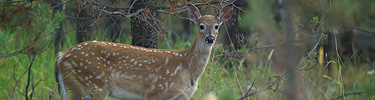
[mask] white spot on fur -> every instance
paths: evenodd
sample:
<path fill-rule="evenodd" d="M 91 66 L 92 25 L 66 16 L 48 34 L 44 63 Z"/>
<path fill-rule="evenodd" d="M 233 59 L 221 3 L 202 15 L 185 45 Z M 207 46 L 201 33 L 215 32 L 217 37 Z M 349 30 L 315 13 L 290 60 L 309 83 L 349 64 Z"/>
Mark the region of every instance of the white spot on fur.
<path fill-rule="evenodd" d="M 96 76 L 96 79 L 101 79 L 102 77 L 103 76 L 100 75 Z"/>
<path fill-rule="evenodd" d="M 144 76 L 140 75 L 136 78 L 140 79 Z"/>
<path fill-rule="evenodd" d="M 105 42 L 101 42 L 102 44 L 107 45 Z"/>
<path fill-rule="evenodd" d="M 174 73 L 171 74 L 171 76 L 176 75 L 178 70 L 181 70 L 182 68 L 182 63 L 180 63 L 180 65 L 175 69 Z"/>
<path fill-rule="evenodd" d="M 154 88 L 155 90 L 155 85 L 153 83 L 151 86 L 152 91 Z"/>
<path fill-rule="evenodd" d="M 68 57 L 72 54 L 67 54 L 66 58 L 67 57 Z"/>
<path fill-rule="evenodd" d="M 168 90 L 168 82 L 165 82 L 165 87 L 166 87 L 164 92 L 167 92 Z"/>
<path fill-rule="evenodd" d="M 167 65 L 169 61 L 169 60 L 168 56 L 167 58 L 166 56 L 165 65 Z"/>
<path fill-rule="evenodd" d="M 82 81 L 83 81 L 83 78 L 80 76 L 77 77 Z"/>
<path fill-rule="evenodd" d="M 64 65 L 70 69 L 72 69 L 72 65 L 70 63 L 66 62 L 64 62 Z"/>
<path fill-rule="evenodd" d="M 79 66 L 73 61 L 72 60 L 72 64 L 76 67 Z"/>

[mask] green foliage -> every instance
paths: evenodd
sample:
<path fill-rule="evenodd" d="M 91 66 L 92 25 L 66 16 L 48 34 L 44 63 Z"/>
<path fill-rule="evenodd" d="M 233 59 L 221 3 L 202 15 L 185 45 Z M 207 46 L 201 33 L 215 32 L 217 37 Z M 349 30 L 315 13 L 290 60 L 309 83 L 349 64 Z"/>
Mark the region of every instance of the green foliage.
<path fill-rule="evenodd" d="M 319 24 L 319 17 L 318 16 L 314 16 L 312 20 L 310 22 L 314 24 L 314 26 L 318 26 Z"/>
<path fill-rule="evenodd" d="M 164 39 L 159 39 L 158 44 L 158 48 L 161 49 L 170 49 L 181 50 L 185 49 L 191 45 L 192 43 L 192 41 L 188 41 L 181 37 L 174 37 L 177 39 L 173 39 L 172 35 L 173 33 L 171 32 L 169 32 L 165 35 L 167 36 L 158 36 L 163 38 Z"/>
<path fill-rule="evenodd" d="M 265 0 L 251 0 L 249 2 L 251 10 L 250 9 L 248 13 L 244 13 L 243 17 L 242 18 L 242 22 L 240 23 L 240 27 L 244 29 L 248 29 L 250 28 L 253 30 L 267 30 L 271 27 L 273 27 L 269 25 L 273 25 L 274 22 L 270 16 L 272 16 L 272 10 L 271 12 L 272 3 L 268 2 Z M 252 27 L 249 27 L 250 26 Z"/>
<path fill-rule="evenodd" d="M 37 56 L 32 66 L 31 73 L 31 86 L 27 92 L 29 96 L 32 90 L 31 88 L 35 85 L 34 95 L 33 99 L 47 98 L 49 94 L 46 90 L 46 87 L 50 87 L 56 89 L 54 84 L 53 73 L 54 59 L 54 55 L 53 48 L 50 48 L 50 46 L 53 42 L 54 38 L 54 32 L 56 28 L 60 28 L 58 24 L 64 19 L 62 13 L 58 12 L 52 17 L 52 12 L 44 3 L 40 3 L 35 5 L 35 11 L 29 11 L 30 13 L 27 17 L 32 18 L 30 26 L 25 26 L 21 25 L 12 27 L 5 25 L 6 30 L 0 30 L 0 39 L 1 45 L 0 47 L 5 49 L 0 51 L 0 55 L 5 55 L 11 52 L 17 51 L 23 48 L 26 48 L 26 51 L 22 52 L 25 54 L 20 54 L 12 57 L 0 59 L 0 65 L 2 66 L 0 72 L 0 77 L 5 80 L 2 81 L 4 82 L 0 82 L 0 91 L 4 91 L 0 98 L 5 99 L 24 99 L 25 88 L 27 83 L 27 70 L 31 63 L 30 56 Z M 12 20 L 18 20 L 20 19 L 16 18 Z M 11 21 L 16 22 L 18 21 Z"/>
<path fill-rule="evenodd" d="M 221 98 L 218 100 L 232 100 L 236 99 L 235 96 L 233 89 L 233 88 L 230 87 L 232 86 L 224 86 L 223 88 L 219 90 L 219 97 L 217 98 Z"/>

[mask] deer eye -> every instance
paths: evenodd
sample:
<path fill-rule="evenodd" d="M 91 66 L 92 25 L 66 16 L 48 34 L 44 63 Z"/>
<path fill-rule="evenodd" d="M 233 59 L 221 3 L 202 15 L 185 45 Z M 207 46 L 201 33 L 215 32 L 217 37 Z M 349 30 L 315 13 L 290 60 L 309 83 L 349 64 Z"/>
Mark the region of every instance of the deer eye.
<path fill-rule="evenodd" d="M 215 29 L 218 29 L 219 26 L 217 25 L 215 25 Z"/>
<path fill-rule="evenodd" d="M 204 25 L 201 25 L 199 26 L 202 31 L 204 29 Z"/>

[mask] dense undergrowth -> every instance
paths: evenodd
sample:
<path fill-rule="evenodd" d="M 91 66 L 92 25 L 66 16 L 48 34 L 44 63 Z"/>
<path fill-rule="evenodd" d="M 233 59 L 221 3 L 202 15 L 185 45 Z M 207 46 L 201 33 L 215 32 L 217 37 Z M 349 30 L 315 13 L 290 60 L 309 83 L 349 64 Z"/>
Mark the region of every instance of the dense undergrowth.
<path fill-rule="evenodd" d="M 54 37 L 53 32 L 58 27 L 57 23 L 63 20 L 60 14 L 56 14 L 53 18 L 48 15 L 51 15 L 51 10 L 41 10 L 47 6 L 41 5 L 37 5 L 36 14 L 28 19 L 33 21 L 27 28 L 23 27 L 3 27 L 0 31 L 0 55 L 6 55 L 21 50 L 22 53 L 12 56 L 0 59 L 0 99 L 23 99 L 32 95 L 32 99 L 39 100 L 44 100 L 49 98 L 60 99 L 59 94 L 53 94 L 46 89 L 48 88 L 57 93 L 57 86 L 54 76 L 54 60 L 55 56 L 53 42 Z M 253 100 L 276 99 L 283 98 L 284 81 L 289 78 L 284 76 L 286 71 L 276 71 L 272 66 L 277 64 L 272 63 L 273 55 L 273 51 L 272 47 L 247 51 L 255 47 L 245 47 L 240 50 L 234 51 L 228 48 L 231 48 L 217 43 L 214 50 L 208 65 L 204 73 L 200 79 L 198 89 L 193 96 L 191 100 L 201 100 L 211 93 L 215 95 L 221 100 L 231 100 L 238 99 L 247 94 L 254 94 L 248 97 Z M 302 67 L 307 69 L 297 71 L 297 78 L 300 87 L 296 87 L 301 91 L 301 97 L 314 100 L 319 99 L 331 99 L 342 98 L 355 100 L 360 99 L 375 99 L 375 73 L 372 67 L 375 63 L 367 63 L 359 62 L 354 58 L 347 62 L 339 60 L 328 61 L 323 64 L 316 64 L 312 58 L 300 63 Z M 190 40 L 178 39 L 172 40 L 171 32 L 162 37 L 166 39 L 159 39 L 158 48 L 165 49 L 174 49 L 181 50 L 190 46 L 194 38 L 195 34 L 191 34 Z M 61 50 L 65 49 L 76 44 L 75 40 L 75 32 L 70 30 L 74 30 L 74 27 L 68 25 L 62 29 L 68 31 L 64 35 L 64 44 Z M 99 30 L 98 35 L 92 39 L 99 40 L 107 40 L 104 37 L 106 30 Z M 327 66 L 333 66 L 336 72 L 332 73 L 328 73 Z M 130 44 L 130 36 L 124 36 L 126 41 L 120 42 Z M 319 51 L 315 50 L 312 57 L 319 56 Z M 8 24 L 16 24 L 20 21 L 8 22 Z M 26 50 L 21 49 L 32 45 Z M 69 22 L 63 22 L 67 24 L 73 24 Z M 343 97 L 339 97 L 345 94 Z"/>

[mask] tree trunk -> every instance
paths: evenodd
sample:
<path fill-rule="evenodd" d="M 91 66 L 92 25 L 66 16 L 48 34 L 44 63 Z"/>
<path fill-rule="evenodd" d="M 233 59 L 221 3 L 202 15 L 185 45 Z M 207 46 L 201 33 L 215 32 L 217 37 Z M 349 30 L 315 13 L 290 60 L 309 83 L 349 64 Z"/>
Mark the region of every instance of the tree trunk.
<path fill-rule="evenodd" d="M 60 22 L 59 25 L 60 27 L 55 30 L 56 34 L 55 36 L 54 47 L 55 48 L 54 50 L 55 56 L 60 50 L 60 48 L 63 42 L 61 42 L 62 38 L 63 34 L 62 36 L 63 33 L 61 27 L 62 29 L 62 22 Z M 54 16 L 56 12 L 61 11 L 62 11 L 62 5 L 58 5 L 61 3 L 61 0 L 55 0 L 51 2 L 52 7 L 56 7 L 54 8 L 53 9 L 53 14 Z"/>
<path fill-rule="evenodd" d="M 143 11 L 137 16 L 131 17 L 131 29 L 132 41 L 132 45 L 136 46 L 140 46 L 148 48 L 157 48 L 157 37 L 156 35 L 157 31 L 155 23 L 151 18 L 153 18 L 155 15 L 155 10 L 152 8 L 148 8 L 146 4 L 153 2 L 150 0 L 138 0 L 132 5 L 131 12 L 133 13 L 138 11 L 136 10 L 143 8 Z M 131 5 L 134 1 L 135 0 L 131 0 Z"/>
<path fill-rule="evenodd" d="M 108 35 L 110 39 L 110 41 L 114 42 L 121 37 L 120 36 L 121 28 L 124 27 L 119 25 L 123 22 L 124 22 L 124 21 L 121 16 L 115 15 L 111 15 L 111 17 L 110 15 L 106 24 L 106 28 L 109 29 L 109 33 Z M 116 4 L 120 4 L 120 1 L 118 0 L 109 0 L 110 4 L 111 5 L 113 5 L 120 6 Z M 115 8 L 113 9 L 109 10 L 111 11 L 119 11 L 119 9 Z"/>
<path fill-rule="evenodd" d="M 328 41 L 327 45 L 328 46 L 324 48 L 328 50 L 324 50 L 327 52 L 328 56 L 327 61 L 336 61 L 336 54 L 335 45 L 336 47 L 335 43 L 335 39 L 334 35 L 335 33 L 328 31 L 327 36 L 328 36 L 327 43 Z M 327 65 L 328 73 L 327 71 L 328 76 L 333 77 L 334 79 L 335 72 L 334 67 L 337 65 L 331 64 L 328 67 Z"/>
<path fill-rule="evenodd" d="M 224 45 L 228 45 L 233 46 L 233 49 L 240 49 L 245 45 L 248 40 L 247 36 L 248 37 L 250 36 L 250 32 L 248 31 L 246 31 L 240 28 L 239 23 L 239 14 L 234 14 L 231 19 L 233 19 L 227 23 L 229 24 L 226 24 L 228 32 L 229 32 L 228 35 L 225 31 L 225 34 L 221 35 L 224 37 L 223 43 Z M 248 4 L 248 1 L 244 0 L 237 0 L 234 4 L 239 7 L 246 8 Z M 239 12 L 234 12 L 237 13 Z"/>
<path fill-rule="evenodd" d="M 90 33 L 88 24 L 89 20 L 85 19 L 78 19 L 77 22 L 76 39 L 77 43 L 79 43 L 83 42 L 87 40 L 89 40 L 90 36 Z M 87 9 L 84 8 L 84 7 L 86 4 L 84 2 L 86 1 L 78 0 L 76 5 L 81 6 L 79 7 L 83 7 L 83 8 L 77 9 L 79 8 L 76 8 L 77 12 L 76 10 L 77 18 L 87 18 L 91 16 L 89 15 L 88 14 Z"/>

